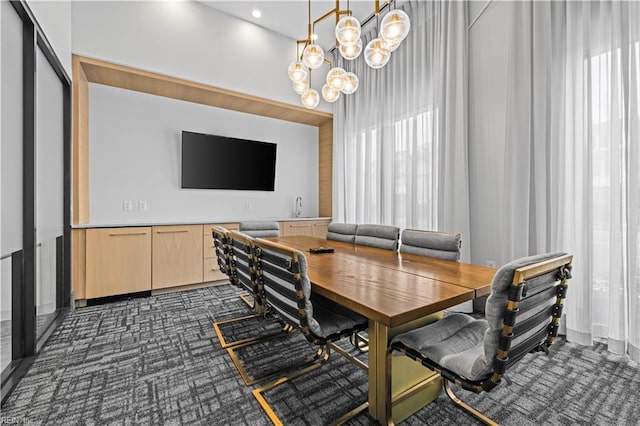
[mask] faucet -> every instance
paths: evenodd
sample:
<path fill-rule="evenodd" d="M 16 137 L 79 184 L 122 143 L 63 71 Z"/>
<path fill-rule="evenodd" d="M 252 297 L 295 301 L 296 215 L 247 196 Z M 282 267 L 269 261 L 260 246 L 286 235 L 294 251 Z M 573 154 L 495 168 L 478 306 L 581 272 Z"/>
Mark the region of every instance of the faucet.
<path fill-rule="evenodd" d="M 300 217 L 302 213 L 302 208 L 303 206 L 302 201 L 302 197 L 298 196 L 295 201 L 295 215 L 296 217 Z"/>

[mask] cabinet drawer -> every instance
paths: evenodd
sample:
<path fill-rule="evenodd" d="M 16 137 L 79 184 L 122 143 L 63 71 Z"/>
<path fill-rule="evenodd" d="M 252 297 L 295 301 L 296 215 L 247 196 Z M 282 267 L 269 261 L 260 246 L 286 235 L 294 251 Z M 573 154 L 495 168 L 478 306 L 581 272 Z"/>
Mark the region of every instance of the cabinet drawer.
<path fill-rule="evenodd" d="M 183 226 L 153 226 L 153 276 L 152 285 L 153 289 L 157 289 L 189 284 L 202 282 L 202 272 L 203 252 L 202 225 L 187 225 Z"/>
<path fill-rule="evenodd" d="M 312 223 L 305 221 L 292 221 L 290 222 L 280 222 L 281 228 L 281 236 L 290 236 L 303 235 L 312 236 Z"/>
<path fill-rule="evenodd" d="M 86 295 L 87 299 L 151 290 L 151 275 L 152 271 L 151 262 L 151 227 L 135 227 L 133 228 L 110 228 L 88 229 L 86 233 Z"/>
<path fill-rule="evenodd" d="M 204 282 L 224 280 L 229 278 L 222 272 L 221 273 L 216 257 L 212 258 L 205 258 L 203 264 L 203 280 Z"/>

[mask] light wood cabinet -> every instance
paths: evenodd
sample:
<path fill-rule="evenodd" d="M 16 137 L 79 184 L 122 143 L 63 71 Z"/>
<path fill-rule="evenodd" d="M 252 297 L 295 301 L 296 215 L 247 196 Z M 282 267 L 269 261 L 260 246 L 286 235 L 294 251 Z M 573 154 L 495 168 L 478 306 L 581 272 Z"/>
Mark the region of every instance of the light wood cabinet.
<path fill-rule="evenodd" d="M 179 226 L 153 226 L 153 233 L 152 256 L 153 262 L 152 289 L 159 289 L 202 282 L 202 256 L 203 250 L 202 225 L 181 225 Z"/>
<path fill-rule="evenodd" d="M 197 284 L 228 279 L 218 267 L 212 235 L 212 226 L 221 226 L 229 230 L 239 230 L 239 223 L 221 223 L 217 224 L 107 228 L 73 229 L 72 234 L 73 264 L 72 285 L 78 301 L 95 298 Z M 325 238 L 330 220 L 279 221 L 281 236 L 306 235 Z"/>
<path fill-rule="evenodd" d="M 330 222 L 329 220 L 300 220 L 296 221 L 288 221 L 280 222 L 280 232 L 282 236 L 294 236 L 299 235 L 312 236 L 320 238 L 325 238 L 326 236 L 328 226 Z"/>
<path fill-rule="evenodd" d="M 151 290 L 151 227 L 133 227 L 131 228 L 110 228 L 90 229 L 86 230 L 86 290 L 85 294 L 87 299 Z"/>
<path fill-rule="evenodd" d="M 217 281 L 227 279 L 227 276 L 221 272 L 217 261 L 212 234 L 212 228 L 215 226 L 220 226 L 228 230 L 239 230 L 239 223 L 223 223 L 221 224 L 208 224 L 203 226 L 203 282 Z"/>

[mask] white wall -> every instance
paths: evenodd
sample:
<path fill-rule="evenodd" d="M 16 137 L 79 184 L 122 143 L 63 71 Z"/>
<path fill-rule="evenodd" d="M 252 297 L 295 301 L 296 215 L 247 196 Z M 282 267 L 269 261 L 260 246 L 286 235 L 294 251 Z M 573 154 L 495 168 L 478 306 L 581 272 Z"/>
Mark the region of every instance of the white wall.
<path fill-rule="evenodd" d="M 196 2 L 184 1 L 120 1 L 94 2 L 77 1 L 72 3 L 72 36 L 74 53 L 161 73 L 240 92 L 293 104 L 300 105 L 299 96 L 293 92 L 287 73 L 288 64 L 295 56 L 296 44 L 293 40 Z M 321 105 L 326 111 L 330 111 L 329 105 Z"/>
<path fill-rule="evenodd" d="M 318 209 L 318 129 L 314 127 L 115 88 L 90 83 L 90 211 L 91 223 L 125 223 L 167 221 L 210 221 L 217 218 L 240 219 L 247 218 L 292 217 L 294 198 L 303 196 L 305 216 L 317 216 Z M 182 130 L 278 143 L 275 192 L 180 189 L 180 139 Z M 122 211 L 125 199 L 134 202 L 134 211 Z M 139 201 L 146 201 L 148 210 L 143 212 L 137 209 Z M 242 158 L 229 160 L 238 162 L 238 170 L 242 170 Z M 246 210 L 247 201 L 252 206 Z"/>
<path fill-rule="evenodd" d="M 470 179 L 471 243 L 471 259 L 473 263 L 484 264 L 491 259 L 499 266 L 511 259 L 501 259 L 498 238 L 500 227 L 498 209 L 510 200 L 500 200 L 499 195 L 504 184 L 506 100 L 507 92 L 506 86 L 508 71 L 507 62 L 509 22 L 511 18 L 513 2 L 492 1 L 469 31 L 469 157 Z M 471 23 L 475 19 L 487 2 L 483 1 L 471 1 L 469 5 L 469 18 Z"/>
<path fill-rule="evenodd" d="M 71 2 L 68 0 L 64 1 L 50 0 L 28 0 L 28 5 L 60 60 L 70 78 L 72 73 L 71 60 L 72 50 L 71 27 Z"/>

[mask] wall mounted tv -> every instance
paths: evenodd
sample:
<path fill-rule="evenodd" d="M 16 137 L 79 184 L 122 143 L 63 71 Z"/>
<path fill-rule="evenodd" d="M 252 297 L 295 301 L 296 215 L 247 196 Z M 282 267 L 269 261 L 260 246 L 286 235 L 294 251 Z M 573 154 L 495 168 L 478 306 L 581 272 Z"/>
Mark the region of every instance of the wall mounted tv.
<path fill-rule="evenodd" d="M 182 188 L 199 189 L 255 190 L 262 191 L 274 191 L 277 144 L 183 131 L 182 132 L 182 175 L 181 184 Z"/>

